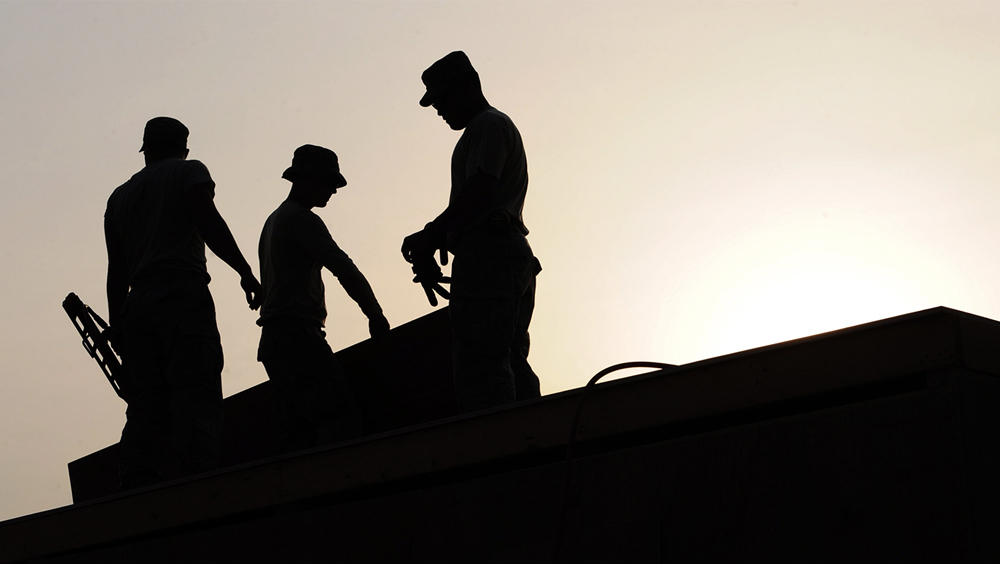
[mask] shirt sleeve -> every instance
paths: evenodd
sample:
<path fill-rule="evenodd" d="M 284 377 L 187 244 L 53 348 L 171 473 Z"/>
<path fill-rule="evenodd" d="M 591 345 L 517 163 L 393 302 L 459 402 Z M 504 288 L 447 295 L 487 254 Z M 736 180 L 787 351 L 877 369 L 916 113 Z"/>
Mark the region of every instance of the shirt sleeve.
<path fill-rule="evenodd" d="M 312 212 L 308 212 L 298 221 L 294 222 L 296 237 L 300 245 L 324 267 L 334 274 L 349 296 L 357 303 L 366 316 L 371 317 L 382 312 L 368 281 L 346 253 L 336 244 L 322 220 Z"/>
<path fill-rule="evenodd" d="M 492 119 L 484 119 L 473 125 L 473 129 L 469 132 L 466 154 L 465 179 L 470 178 L 478 172 L 482 172 L 499 180 L 510 150 L 510 135 L 500 123 Z"/>
<path fill-rule="evenodd" d="M 214 198 L 216 185 L 211 177 L 208 168 L 201 162 L 194 159 L 189 161 L 184 161 L 184 166 L 181 178 L 181 184 L 185 193 L 194 186 L 205 184 L 210 184 L 209 194 Z"/>

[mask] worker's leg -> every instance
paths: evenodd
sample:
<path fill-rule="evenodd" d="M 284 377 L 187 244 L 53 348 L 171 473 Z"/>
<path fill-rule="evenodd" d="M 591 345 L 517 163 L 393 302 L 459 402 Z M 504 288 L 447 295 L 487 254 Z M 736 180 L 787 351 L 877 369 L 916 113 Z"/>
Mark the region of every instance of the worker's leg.
<path fill-rule="evenodd" d="M 119 448 L 122 487 L 136 487 L 161 480 L 168 460 L 173 460 L 182 473 L 197 473 L 217 467 L 223 408 L 221 386 L 222 352 L 211 295 L 203 282 L 174 280 L 159 286 L 142 288 L 130 294 L 123 313 L 123 365 L 125 379 L 122 386 L 128 398 L 127 421 Z"/>
<path fill-rule="evenodd" d="M 536 275 L 541 269 L 536 259 L 532 258 L 530 268 L 524 272 L 525 279 L 524 292 L 520 298 L 515 318 L 515 329 L 514 336 L 510 349 L 510 365 L 514 374 L 516 399 L 518 401 L 540 397 L 540 384 L 537 376 L 532 369 L 527 359 L 530 347 L 530 339 L 528 331 L 534 307 Z"/>
<path fill-rule="evenodd" d="M 122 326 L 123 340 L 123 372 L 119 381 L 123 391 L 130 400 L 125 414 L 127 419 L 119 444 L 119 475 L 122 488 L 127 489 L 153 484 L 163 480 L 162 468 L 167 449 L 165 442 L 169 434 L 170 422 L 170 392 L 163 375 L 164 360 L 162 338 L 140 312 L 132 311 L 123 316 Z"/>
<path fill-rule="evenodd" d="M 514 342 L 520 301 L 526 290 L 529 257 L 491 256 L 459 256 L 455 258 L 452 271 L 452 295 L 450 306 L 453 336 L 453 349 L 456 393 L 460 409 L 466 412 L 512 403 L 516 400 L 515 375 L 511 366 L 511 347 Z"/>
<path fill-rule="evenodd" d="M 176 301 L 168 302 L 170 306 L 178 309 L 179 313 L 167 346 L 165 376 L 171 391 L 171 440 L 185 472 L 198 473 L 217 468 L 219 464 L 218 453 L 222 430 L 223 406 L 221 375 L 224 360 L 221 342 L 216 322 L 214 302 L 206 285 L 187 289 Z"/>
<path fill-rule="evenodd" d="M 293 326 L 268 326 L 263 329 L 259 357 L 271 381 L 277 410 L 284 428 L 282 450 L 287 451 L 355 438 L 363 434 L 361 411 L 345 374 L 325 339 L 323 332 L 318 327 L 298 327 Z"/>

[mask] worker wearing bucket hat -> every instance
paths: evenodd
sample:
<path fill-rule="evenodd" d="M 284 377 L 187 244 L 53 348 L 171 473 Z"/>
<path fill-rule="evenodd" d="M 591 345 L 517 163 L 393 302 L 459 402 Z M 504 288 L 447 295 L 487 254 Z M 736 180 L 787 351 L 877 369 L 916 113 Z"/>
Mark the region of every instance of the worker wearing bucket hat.
<path fill-rule="evenodd" d="M 379 337 L 389 332 L 389 324 L 367 280 L 347 254 L 337 245 L 323 221 L 311 209 L 325 207 L 333 195 L 347 185 L 336 154 L 327 148 L 313 145 L 304 145 L 295 150 L 291 165 L 281 176 L 293 183 L 288 196 L 266 221 L 258 244 L 264 302 L 258 322 L 262 330 L 257 359 L 263 363 L 270 380 L 283 429 L 280 449 L 286 452 L 352 438 L 363 433 L 361 412 L 347 378 L 327 342 L 323 331 L 327 318 L 324 287 L 321 272 L 324 267 L 334 274 L 348 294 L 368 318 L 370 336 Z"/>

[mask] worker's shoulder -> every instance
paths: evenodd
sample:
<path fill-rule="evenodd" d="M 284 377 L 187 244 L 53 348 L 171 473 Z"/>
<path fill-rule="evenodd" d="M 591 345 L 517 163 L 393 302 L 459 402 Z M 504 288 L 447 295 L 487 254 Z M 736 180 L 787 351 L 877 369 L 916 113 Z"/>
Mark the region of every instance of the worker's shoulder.
<path fill-rule="evenodd" d="M 176 185 L 185 188 L 204 183 L 215 184 L 207 167 L 202 161 L 176 158 L 169 158 L 146 167 L 140 174 L 144 173 L 148 183 L 161 183 L 168 186 Z"/>
<path fill-rule="evenodd" d="M 505 137 L 514 136 L 520 136 L 517 128 L 512 119 L 506 114 L 491 106 L 478 114 L 467 125 L 465 133 L 471 137 L 496 135 L 500 135 Z"/>
<path fill-rule="evenodd" d="M 470 126 L 484 124 L 501 124 L 509 126 L 514 126 L 513 121 L 508 115 L 494 107 L 490 106 L 473 118 L 469 124 Z"/>
<path fill-rule="evenodd" d="M 212 182 L 212 178 L 206 165 L 200 161 L 175 158 L 169 158 L 148 165 L 134 175 L 115 191 L 126 191 L 133 187 L 151 183 L 168 185 L 178 183 L 189 185 L 204 182 Z"/>
<path fill-rule="evenodd" d="M 149 167 L 147 166 L 134 174 L 126 181 L 113 190 L 109 196 L 107 202 L 107 212 L 114 211 L 114 209 L 120 205 L 121 201 L 125 198 L 127 193 L 135 186 L 140 185 L 147 174 Z"/>
<path fill-rule="evenodd" d="M 211 175 L 206 165 L 202 162 L 198 160 L 174 159 L 168 159 L 164 172 L 171 173 L 184 178 L 189 182 L 212 182 Z"/>
<path fill-rule="evenodd" d="M 276 228 L 289 229 L 308 229 L 317 226 L 324 226 L 322 219 L 310 209 L 290 199 L 287 199 L 272 212 L 268 219 Z"/>

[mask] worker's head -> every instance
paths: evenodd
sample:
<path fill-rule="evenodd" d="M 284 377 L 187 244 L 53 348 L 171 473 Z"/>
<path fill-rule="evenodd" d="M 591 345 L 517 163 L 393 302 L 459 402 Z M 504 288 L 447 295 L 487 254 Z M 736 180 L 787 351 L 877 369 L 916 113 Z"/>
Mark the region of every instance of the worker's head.
<path fill-rule="evenodd" d="M 292 166 L 285 170 L 281 177 L 292 182 L 292 196 L 302 203 L 312 207 L 325 207 L 332 195 L 336 193 L 338 189 L 347 185 L 347 181 L 341 173 L 337 156 L 334 152 L 323 147 L 307 144 L 296 149 L 293 156 Z"/>
<path fill-rule="evenodd" d="M 438 60 L 423 73 L 421 78 L 427 90 L 419 102 L 422 107 L 433 106 L 450 127 L 455 130 L 462 130 L 474 116 L 488 104 L 483 94 L 479 76 L 464 52 L 455 51 Z"/>
<path fill-rule="evenodd" d="M 186 158 L 188 154 L 187 143 L 189 132 L 188 128 L 178 120 L 170 117 L 156 117 L 151 119 L 146 123 L 143 136 L 143 141 L 140 151 L 144 153 L 147 164 L 168 158 Z"/>

